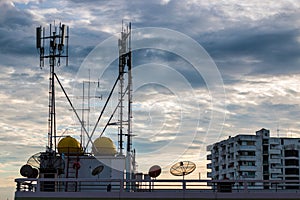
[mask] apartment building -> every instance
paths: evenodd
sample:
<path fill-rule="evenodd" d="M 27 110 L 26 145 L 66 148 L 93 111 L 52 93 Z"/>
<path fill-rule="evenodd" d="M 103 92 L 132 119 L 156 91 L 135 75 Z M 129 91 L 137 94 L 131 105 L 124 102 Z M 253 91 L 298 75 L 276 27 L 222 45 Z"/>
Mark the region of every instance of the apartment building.
<path fill-rule="evenodd" d="M 299 169 L 299 160 L 300 138 L 288 138 L 270 137 L 270 131 L 266 129 L 258 130 L 255 135 L 238 135 L 216 143 L 212 145 L 207 146 L 207 150 L 211 153 L 207 155 L 207 159 L 211 161 L 207 166 L 208 171 L 207 176 L 213 180 L 222 180 L 226 179 L 233 180 L 272 180 L 273 182 L 274 183 L 252 182 L 247 185 L 250 187 L 260 189 L 272 189 L 276 188 L 287 189 L 299 189 L 299 187 L 292 183 L 280 184 L 274 182 L 276 180 L 296 180 L 299 182 L 300 178 Z M 244 184 L 238 183 L 242 186 Z"/>

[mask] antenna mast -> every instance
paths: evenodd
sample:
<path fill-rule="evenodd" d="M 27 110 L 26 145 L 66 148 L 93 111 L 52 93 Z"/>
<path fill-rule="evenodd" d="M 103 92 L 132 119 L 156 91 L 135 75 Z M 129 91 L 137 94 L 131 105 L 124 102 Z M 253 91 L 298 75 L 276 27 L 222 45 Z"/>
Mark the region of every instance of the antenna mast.
<path fill-rule="evenodd" d="M 126 179 L 128 180 L 132 179 L 132 173 L 134 169 L 132 165 L 132 160 L 134 160 L 134 157 L 132 157 L 132 122 L 131 124 L 132 118 L 132 75 L 131 68 L 132 70 L 131 45 L 131 22 L 125 27 L 123 27 L 123 22 L 122 24 L 121 38 L 118 40 L 119 46 L 119 87 L 120 85 L 119 94 L 119 145 L 120 155 L 123 155 L 123 135 L 127 136 L 126 161 Z M 127 121 L 124 121 L 123 116 L 124 100 L 124 96 L 127 92 L 128 97 L 127 102 L 128 100 L 127 111 Z M 124 83 L 125 81 L 124 76 L 126 72 L 124 71 L 127 65 L 127 87 L 124 87 Z M 124 134 L 124 122 L 127 123 L 127 134 Z"/>
<path fill-rule="evenodd" d="M 121 37 L 118 42 L 119 44 L 119 100 L 120 103 L 119 108 L 119 146 L 121 156 L 123 153 L 123 136 L 126 135 L 127 137 L 127 146 L 126 150 L 128 156 L 131 152 L 132 138 L 131 122 L 132 118 L 132 79 L 131 68 L 132 64 L 131 57 L 131 23 L 130 23 L 124 28 L 122 22 L 122 26 Z M 128 117 L 127 121 L 128 125 L 127 134 L 124 133 L 124 122 L 125 122 L 123 118 L 124 102 L 124 95 L 127 91 L 128 99 Z M 128 77 L 127 83 L 128 85 L 126 89 L 124 86 L 125 78 L 124 80 L 125 69 L 126 65 L 128 70 L 127 73 L 127 79 Z"/>
<path fill-rule="evenodd" d="M 49 35 L 45 37 L 45 28 L 40 26 L 36 28 L 36 47 L 39 51 L 40 55 L 40 68 L 44 68 L 44 60 L 49 59 L 50 74 L 49 79 L 49 105 L 48 128 L 48 147 L 50 151 L 53 150 L 53 145 L 56 152 L 56 122 L 55 99 L 55 66 L 60 66 L 60 59 L 65 57 L 66 65 L 68 65 L 68 47 L 69 31 L 69 27 L 65 25 L 60 23 L 59 26 L 55 26 L 55 22 L 53 28 L 50 23 L 49 30 Z M 49 41 L 49 45 L 45 46 L 45 41 Z"/>

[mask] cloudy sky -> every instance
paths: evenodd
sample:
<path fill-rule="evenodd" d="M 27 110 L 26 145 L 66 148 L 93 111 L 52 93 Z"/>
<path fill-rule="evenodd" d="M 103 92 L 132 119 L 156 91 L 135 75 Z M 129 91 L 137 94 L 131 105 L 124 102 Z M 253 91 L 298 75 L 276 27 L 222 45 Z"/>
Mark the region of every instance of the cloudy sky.
<path fill-rule="evenodd" d="M 146 1 L 135 1 L 57 0 L 53 1 L 43 0 L 1 0 L 0 5 L 0 82 L 1 115 L 0 142 L 0 199 L 12 198 L 15 184 L 13 179 L 20 176 L 19 169 L 32 154 L 44 150 L 47 144 L 48 78 L 49 69 L 47 63 L 43 69 L 39 69 L 39 54 L 35 47 L 35 28 L 41 25 L 47 28 L 50 23 L 61 22 L 70 27 L 69 55 L 69 66 L 62 65 L 56 69 L 61 81 L 77 108 L 81 108 L 82 82 L 88 80 L 89 70 L 91 79 L 91 97 L 101 96 L 103 99 L 91 98 L 90 129 L 92 129 L 115 79 L 117 74 L 116 48 L 122 21 L 132 22 L 133 34 L 133 83 L 134 87 L 133 120 L 134 147 L 137 152 L 137 159 L 140 171 L 146 172 L 154 164 L 162 165 L 164 173 L 162 177 L 169 177 L 168 167 L 179 160 L 190 160 L 198 164 L 194 176 L 206 177 L 205 146 L 235 134 L 251 134 L 263 127 L 271 130 L 272 136 L 293 137 L 300 137 L 299 111 L 300 93 L 300 23 L 299 2 L 290 0 L 284 1 L 259 0 L 245 1 L 234 0 L 214 1 L 191 0 L 183 1 L 162 0 Z M 57 115 L 58 133 L 80 138 L 80 126 L 59 88 L 57 86 Z M 95 133 L 95 137 L 99 136 L 106 121 L 116 105 L 112 102 Z M 117 146 L 117 130 L 112 127 L 103 134 L 112 138 Z"/>

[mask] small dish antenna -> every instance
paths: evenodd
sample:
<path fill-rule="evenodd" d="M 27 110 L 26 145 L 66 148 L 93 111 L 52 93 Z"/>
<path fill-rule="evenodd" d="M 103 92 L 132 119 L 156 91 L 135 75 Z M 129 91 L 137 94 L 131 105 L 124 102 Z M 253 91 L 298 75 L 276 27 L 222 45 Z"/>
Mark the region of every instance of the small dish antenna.
<path fill-rule="evenodd" d="M 193 172 L 196 168 L 196 167 L 195 163 L 194 163 L 190 161 L 181 161 L 179 162 L 174 164 L 170 169 L 170 173 L 175 176 L 183 176 L 183 180 L 184 178 L 184 176 L 189 174 Z"/>
<path fill-rule="evenodd" d="M 37 153 L 33 155 L 28 159 L 27 164 L 31 166 L 36 168 L 40 168 L 40 159 L 41 153 Z"/>
<path fill-rule="evenodd" d="M 104 167 L 103 165 L 100 165 L 96 167 L 92 170 L 92 175 L 95 176 L 99 174 L 103 171 Z"/>
<path fill-rule="evenodd" d="M 148 173 L 150 177 L 154 178 L 158 177 L 161 173 L 161 171 L 162 171 L 160 166 L 156 165 L 155 165 L 150 168 Z"/>

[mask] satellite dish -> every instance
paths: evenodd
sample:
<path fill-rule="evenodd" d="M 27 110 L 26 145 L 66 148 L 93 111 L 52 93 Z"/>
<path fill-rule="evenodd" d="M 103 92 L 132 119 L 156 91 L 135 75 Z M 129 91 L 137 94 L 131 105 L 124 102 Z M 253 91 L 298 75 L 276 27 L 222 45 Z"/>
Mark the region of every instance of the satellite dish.
<path fill-rule="evenodd" d="M 160 166 L 156 165 L 155 165 L 150 168 L 148 173 L 150 177 L 154 178 L 158 177 L 161 173 L 161 171 L 162 171 Z"/>
<path fill-rule="evenodd" d="M 31 166 L 36 168 L 40 168 L 40 157 L 41 153 L 37 153 L 33 155 L 28 159 L 27 164 Z"/>
<path fill-rule="evenodd" d="M 49 157 L 46 155 L 42 155 L 42 153 L 37 153 L 33 155 L 28 159 L 27 164 L 28 165 L 33 166 L 31 167 L 36 168 L 38 169 L 43 168 L 43 169 L 48 167 L 48 165 L 52 165 L 50 166 L 53 167 L 53 168 L 63 170 L 65 167 L 65 163 L 62 157 L 58 155 L 57 155 L 54 157 Z M 42 160 L 42 165 L 41 163 Z M 48 162 L 45 162 L 46 161 Z"/>
<path fill-rule="evenodd" d="M 32 174 L 30 178 L 37 178 L 39 175 L 39 170 L 36 168 L 32 168 L 33 172 L 32 170 Z"/>
<path fill-rule="evenodd" d="M 39 170 L 37 168 L 33 168 L 31 165 L 26 164 L 22 166 L 20 170 L 20 174 L 25 177 L 30 178 L 37 178 L 39 174 Z"/>
<path fill-rule="evenodd" d="M 95 176 L 99 174 L 103 171 L 104 167 L 103 165 L 100 165 L 98 166 L 92 170 L 92 175 Z"/>
<path fill-rule="evenodd" d="M 173 165 L 170 169 L 170 173 L 175 176 L 183 176 L 184 179 L 184 176 L 189 174 L 193 172 L 196 168 L 196 167 L 195 163 L 194 163 L 190 161 L 182 161 L 180 162 L 179 162 Z"/>
<path fill-rule="evenodd" d="M 33 169 L 30 165 L 26 164 L 27 165 L 23 165 L 20 170 L 20 174 L 25 177 L 29 177 L 28 178 L 32 176 L 33 172 Z"/>
<path fill-rule="evenodd" d="M 63 156 L 61 156 L 58 154 L 54 155 L 50 155 L 46 152 L 43 152 L 39 157 L 39 163 L 40 161 L 39 168 L 40 169 L 44 169 L 53 168 L 58 170 L 62 172 L 64 170 L 65 166 L 65 162 Z M 34 156 L 33 157 L 34 159 Z"/>

